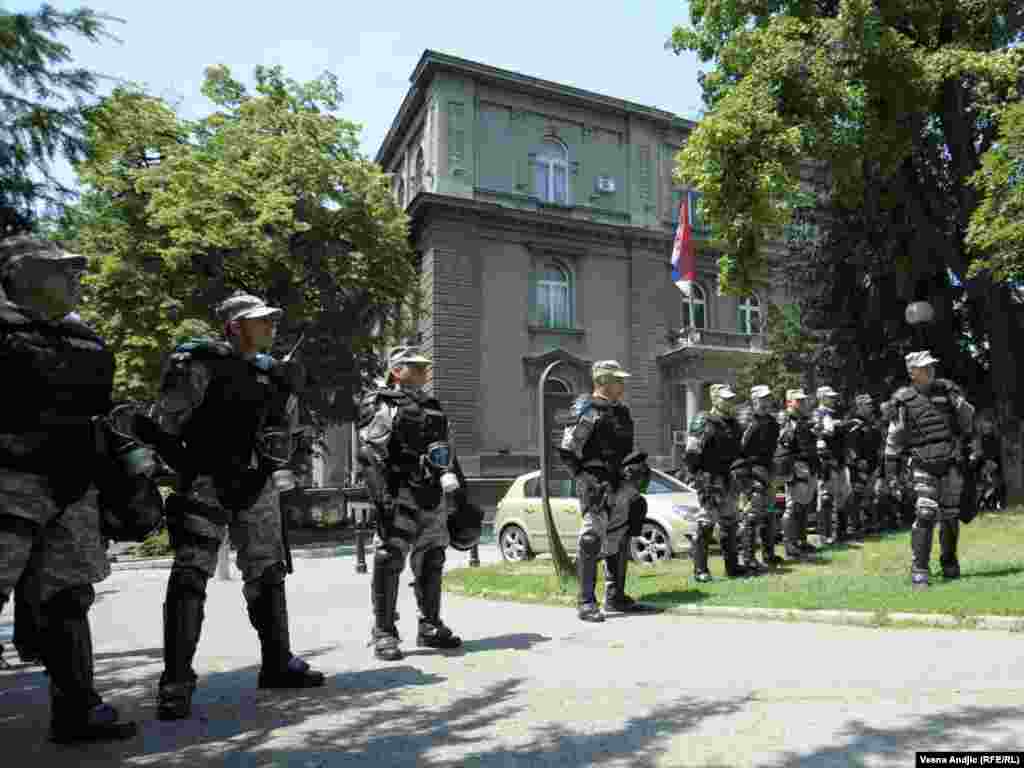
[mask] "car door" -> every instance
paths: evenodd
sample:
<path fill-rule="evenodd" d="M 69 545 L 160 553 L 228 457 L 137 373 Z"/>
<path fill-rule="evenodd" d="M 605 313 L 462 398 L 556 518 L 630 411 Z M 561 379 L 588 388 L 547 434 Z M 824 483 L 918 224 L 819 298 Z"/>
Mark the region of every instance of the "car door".
<path fill-rule="evenodd" d="M 577 546 L 577 541 L 582 522 L 579 503 L 574 494 L 574 480 L 567 475 L 558 474 L 554 477 L 551 484 L 552 500 L 551 498 L 553 516 L 555 520 L 556 527 L 563 545 L 567 551 L 574 552 Z"/>
<path fill-rule="evenodd" d="M 540 479 L 537 475 L 527 479 L 524 484 L 523 519 L 527 529 L 527 536 L 535 553 L 545 552 L 549 549 L 547 533 L 544 522 L 543 509 L 540 491 Z"/>

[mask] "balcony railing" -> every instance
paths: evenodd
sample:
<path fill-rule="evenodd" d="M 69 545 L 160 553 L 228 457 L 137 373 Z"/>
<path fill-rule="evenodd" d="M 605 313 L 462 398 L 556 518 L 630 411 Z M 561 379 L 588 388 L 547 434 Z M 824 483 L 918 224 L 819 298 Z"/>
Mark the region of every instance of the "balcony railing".
<path fill-rule="evenodd" d="M 732 331 L 709 329 L 682 328 L 671 333 L 668 342 L 675 348 L 691 348 L 724 349 L 741 351 L 762 352 L 768 351 L 764 334 L 748 334 Z"/>

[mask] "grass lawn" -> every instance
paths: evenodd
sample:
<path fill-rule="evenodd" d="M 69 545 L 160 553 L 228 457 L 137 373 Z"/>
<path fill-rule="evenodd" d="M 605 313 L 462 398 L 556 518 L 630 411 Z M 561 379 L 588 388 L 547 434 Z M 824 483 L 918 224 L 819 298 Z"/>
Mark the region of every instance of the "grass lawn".
<path fill-rule="evenodd" d="M 967 526 L 961 525 L 959 556 L 962 578 L 956 581 L 943 581 L 939 564 L 938 525 L 936 529 L 932 561 L 932 587 L 923 591 L 912 591 L 909 583 L 910 531 L 872 538 L 836 549 L 822 550 L 816 562 L 798 563 L 788 561 L 773 573 L 755 578 L 725 580 L 721 557 L 712 554 L 710 566 L 714 581 L 702 585 L 692 579 L 692 562 L 684 558 L 652 566 L 630 565 L 626 592 L 637 599 L 667 607 L 687 605 L 872 611 L 884 616 L 889 613 L 939 613 L 960 616 L 989 615 L 1024 616 L 1024 507 L 1013 507 L 1009 512 L 982 515 Z M 454 593 L 482 597 L 573 605 L 576 595 L 560 592 L 551 561 L 545 558 L 522 563 L 455 569 L 445 575 L 445 588 Z M 598 597 L 603 596 L 603 572 L 598 570 Z"/>

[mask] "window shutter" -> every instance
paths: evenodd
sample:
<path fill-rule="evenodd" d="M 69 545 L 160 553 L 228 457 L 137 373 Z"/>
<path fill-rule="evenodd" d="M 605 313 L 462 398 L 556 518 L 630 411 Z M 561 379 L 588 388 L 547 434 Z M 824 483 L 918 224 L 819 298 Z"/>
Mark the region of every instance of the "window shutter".
<path fill-rule="evenodd" d="M 537 287 L 538 273 L 535 266 L 529 273 L 528 298 L 528 323 L 535 326 L 540 324 L 540 319 L 538 309 Z"/>

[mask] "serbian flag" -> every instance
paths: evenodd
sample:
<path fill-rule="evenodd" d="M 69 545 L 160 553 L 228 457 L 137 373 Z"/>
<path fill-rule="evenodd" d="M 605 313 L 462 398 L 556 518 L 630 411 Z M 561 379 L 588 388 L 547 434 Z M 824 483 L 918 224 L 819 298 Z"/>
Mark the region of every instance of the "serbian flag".
<path fill-rule="evenodd" d="M 691 297 L 692 286 L 696 279 L 696 256 L 692 236 L 692 232 L 689 220 L 688 201 L 689 193 L 683 195 L 679 213 L 679 219 L 675 236 L 671 260 L 672 270 L 672 280 L 684 295 Z"/>

